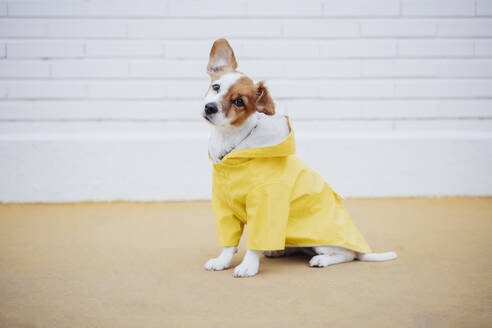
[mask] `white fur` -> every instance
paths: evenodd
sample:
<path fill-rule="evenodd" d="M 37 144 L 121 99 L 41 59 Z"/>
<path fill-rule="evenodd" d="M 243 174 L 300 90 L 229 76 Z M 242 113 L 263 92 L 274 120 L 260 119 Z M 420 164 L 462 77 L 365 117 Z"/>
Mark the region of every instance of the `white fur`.
<path fill-rule="evenodd" d="M 378 253 L 377 253 L 357 254 L 357 259 L 361 261 L 385 261 L 392 260 L 397 258 L 397 254 L 395 252 L 391 251 L 390 252 Z"/>
<path fill-rule="evenodd" d="M 248 277 L 256 275 L 258 273 L 259 265 L 259 261 L 261 252 L 255 250 L 247 249 L 247 250 L 242 262 L 234 270 L 234 277 Z"/>
<path fill-rule="evenodd" d="M 330 265 L 352 261 L 356 259 L 362 261 L 385 261 L 392 260 L 398 257 L 395 252 L 376 253 L 369 253 L 363 254 L 359 253 L 346 249 L 338 247 L 324 246 L 318 246 L 313 248 L 314 252 L 319 255 L 313 256 L 310 261 L 310 266 L 317 267 L 325 267 Z"/>
<path fill-rule="evenodd" d="M 268 116 L 262 113 L 255 113 L 248 118 L 240 127 L 220 128 L 213 127 L 209 141 L 209 152 L 214 163 L 220 162 L 224 156 L 233 150 L 273 146 L 278 144 L 288 137 L 290 131 L 285 116 Z"/>
<path fill-rule="evenodd" d="M 204 268 L 207 270 L 214 271 L 218 271 L 223 270 L 229 268 L 233 255 L 237 252 L 237 247 L 224 247 L 221 253 L 217 258 L 213 258 L 209 260 L 205 263 Z"/>
<path fill-rule="evenodd" d="M 240 143 L 248 136 L 257 123 L 257 115 L 252 115 L 239 127 L 232 126 L 212 127 L 209 143 L 209 153 L 214 163 L 218 163 L 219 162 Z"/>
<path fill-rule="evenodd" d="M 314 252 L 319 255 L 313 256 L 309 262 L 310 266 L 315 267 L 325 267 L 329 265 L 353 261 L 356 256 L 355 252 L 342 248 L 326 246 L 318 246 L 313 248 Z"/>
<path fill-rule="evenodd" d="M 234 150 L 265 147 L 277 145 L 286 139 L 290 132 L 289 126 L 286 117 L 282 115 L 269 116 L 262 113 L 255 112 L 254 116 L 256 117 L 256 127 L 251 131 L 250 135 L 233 148 Z"/>

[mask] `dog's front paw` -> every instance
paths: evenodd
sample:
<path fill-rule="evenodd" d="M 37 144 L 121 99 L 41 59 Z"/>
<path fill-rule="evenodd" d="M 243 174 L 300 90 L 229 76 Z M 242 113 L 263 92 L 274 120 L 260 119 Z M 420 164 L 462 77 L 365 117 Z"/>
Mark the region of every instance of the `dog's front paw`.
<path fill-rule="evenodd" d="M 229 262 L 219 258 L 212 258 L 206 262 L 204 266 L 205 270 L 214 271 L 218 271 L 228 269 L 230 264 Z"/>
<path fill-rule="evenodd" d="M 234 277 L 238 278 L 241 277 L 250 277 L 256 275 L 258 272 L 259 265 L 254 263 L 244 263 L 244 262 L 234 268 Z"/>

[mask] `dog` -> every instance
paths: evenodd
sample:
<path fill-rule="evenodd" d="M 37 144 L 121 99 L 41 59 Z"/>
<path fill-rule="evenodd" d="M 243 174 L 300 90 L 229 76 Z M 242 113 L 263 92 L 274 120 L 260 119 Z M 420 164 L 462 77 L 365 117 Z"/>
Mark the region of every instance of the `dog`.
<path fill-rule="evenodd" d="M 314 171 L 301 161 L 295 154 L 295 143 L 290 120 L 287 116 L 275 115 L 275 104 L 263 80 L 255 84 L 249 77 L 237 70 L 237 62 L 232 48 L 225 39 L 218 39 L 214 43 L 210 52 L 207 69 L 211 82 L 205 96 L 202 116 L 212 127 L 209 143 L 209 156 L 213 164 L 213 178 L 212 203 L 219 242 L 223 249 L 219 256 L 208 260 L 203 267 L 207 270 L 227 270 L 235 253 L 245 225 L 247 225 L 247 251 L 242 261 L 234 270 L 234 277 L 249 277 L 258 274 L 261 251 L 267 257 L 279 257 L 301 252 L 313 255 L 308 264 L 313 267 L 323 267 L 355 260 L 368 261 L 387 261 L 397 257 L 395 252 L 373 253 L 343 207 L 340 196 Z"/>

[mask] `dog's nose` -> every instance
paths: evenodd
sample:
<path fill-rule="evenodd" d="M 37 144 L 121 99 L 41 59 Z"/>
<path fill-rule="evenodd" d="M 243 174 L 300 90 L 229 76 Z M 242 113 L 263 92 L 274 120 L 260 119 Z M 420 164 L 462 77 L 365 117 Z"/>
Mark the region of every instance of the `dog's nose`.
<path fill-rule="evenodd" d="M 205 113 L 208 115 L 213 114 L 219 111 L 215 103 L 209 103 L 205 105 Z"/>

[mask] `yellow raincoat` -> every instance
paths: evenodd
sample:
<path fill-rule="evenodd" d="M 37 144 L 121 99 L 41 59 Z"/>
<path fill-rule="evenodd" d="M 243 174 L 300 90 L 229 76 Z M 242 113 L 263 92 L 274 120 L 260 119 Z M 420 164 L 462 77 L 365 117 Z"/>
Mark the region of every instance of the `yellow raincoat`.
<path fill-rule="evenodd" d="M 213 164 L 213 179 L 212 202 L 219 242 L 220 246 L 237 246 L 243 232 L 244 225 L 247 225 L 247 248 L 257 250 L 280 250 L 290 246 L 308 246 L 331 245 L 347 248 L 362 253 L 371 253 L 370 248 L 360 233 L 342 204 L 340 198 L 316 171 L 311 169 L 295 155 L 295 141 L 290 122 L 287 116 L 290 132 L 286 139 L 275 146 L 234 150 L 229 153 L 218 163 Z"/>

